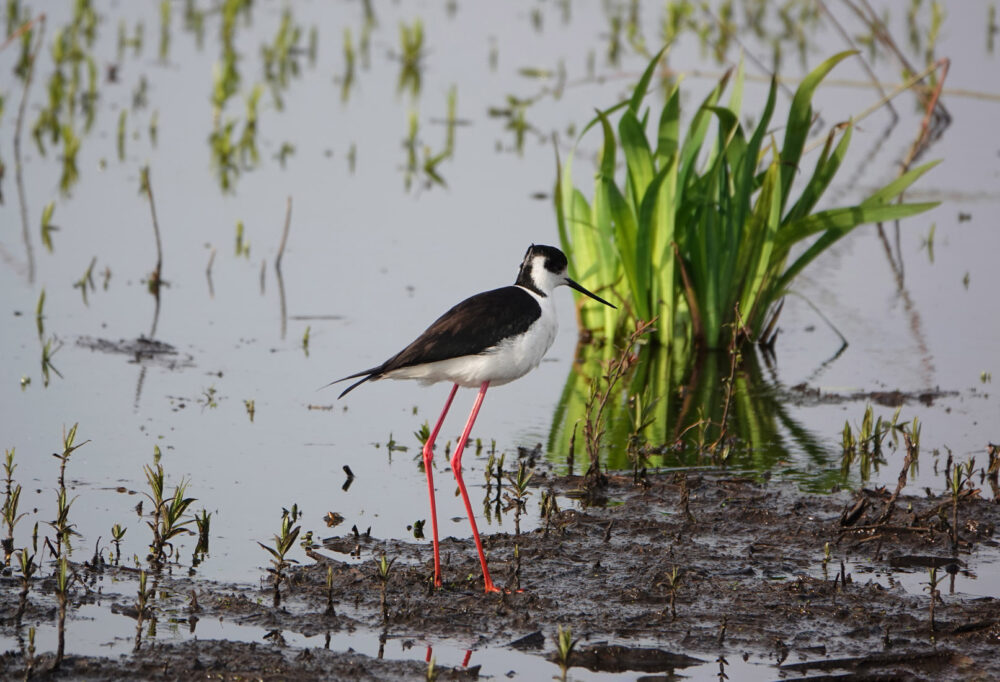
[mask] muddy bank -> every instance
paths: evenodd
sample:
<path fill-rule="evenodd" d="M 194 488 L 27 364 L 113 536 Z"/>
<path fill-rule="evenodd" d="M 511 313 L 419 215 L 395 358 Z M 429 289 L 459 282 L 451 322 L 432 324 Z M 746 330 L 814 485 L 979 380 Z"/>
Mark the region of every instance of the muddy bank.
<path fill-rule="evenodd" d="M 269 634 L 260 642 L 194 640 L 166 645 L 144 634 L 139 654 L 117 658 L 68 657 L 58 675 L 79 678 L 109 678 L 128 674 L 153 679 L 179 679 L 193 676 L 388 679 L 426 679 L 427 665 L 418 660 L 394 661 L 322 647 L 304 647 L 284 641 L 293 634 L 309 636 L 368 630 L 422 649 L 430 642 L 459 642 L 472 651 L 470 668 L 439 668 L 440 678 L 476 676 L 476 649 L 504 648 L 554 660 L 556 629 L 568 626 L 579 641 L 570 664 L 595 670 L 667 674 L 707 662 L 758 660 L 766 677 L 790 678 L 853 674 L 859 679 L 995 679 L 1000 676 L 1000 599 L 950 592 L 952 582 L 999 570 L 996 531 L 1000 505 L 968 496 L 957 504 L 957 553 L 953 552 L 952 499 L 900 496 L 887 517 L 888 491 L 865 491 L 827 496 L 802 495 L 789 485 L 689 473 L 651 477 L 643 487 L 619 477 L 608 482 L 606 506 L 568 508 L 553 512 L 539 530 L 520 535 L 495 534 L 485 538 L 493 579 L 511 591 L 486 596 L 471 540 L 442 540 L 443 589 L 431 590 L 431 545 L 346 535 L 327 539 L 309 553 L 314 563 L 293 568 L 279 608 L 273 607 L 270 587 L 209 584 L 196 578 L 160 576 L 155 617 L 197 633 L 198 619 L 214 619 L 262 628 Z M 77 588 L 73 605 L 98 600 L 124 616 L 136 616 L 131 582 L 120 583 L 123 595 L 109 595 L 107 579 L 102 594 Z M 54 616 L 37 595 L 51 590 L 36 585 L 23 623 Z M 4 677 L 24 675 L 25 656 L 15 649 L 4 654 L 0 670 Z M 385 591 L 385 615 L 374 560 L 384 552 L 393 562 Z M 563 478 L 540 482 L 565 498 L 581 481 Z M 931 566 L 940 580 L 932 624 L 928 583 Z M 10 577 L 2 601 L 7 615 L 16 609 L 17 591 Z M 51 667 L 52 652 L 37 655 L 34 670 Z M 105 568 L 106 575 L 132 580 L 129 570 Z M 68 631 L 83 626 L 70 609 Z M 16 626 L 5 617 L 4 634 L 12 637 Z M 889 579 L 872 579 L 870 569 L 880 569 Z M 80 564 L 76 572 L 85 580 L 92 570 Z M 515 675 L 530 677 L 530 671 L 512 669 Z"/>

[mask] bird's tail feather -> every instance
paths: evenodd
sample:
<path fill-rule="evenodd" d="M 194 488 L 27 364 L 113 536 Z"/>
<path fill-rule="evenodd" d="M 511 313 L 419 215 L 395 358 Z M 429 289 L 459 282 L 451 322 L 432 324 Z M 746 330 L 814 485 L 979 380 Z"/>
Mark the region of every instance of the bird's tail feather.
<path fill-rule="evenodd" d="M 341 382 L 351 379 L 363 377 L 361 380 L 356 382 L 343 391 L 338 397 L 338 400 L 361 384 L 369 380 L 376 378 L 380 375 L 381 367 L 374 367 L 349 375 L 333 381 L 321 387 L 320 390 Z"/>
<path fill-rule="evenodd" d="M 338 396 L 338 400 L 362 384 L 370 380 L 377 378 L 378 374 L 372 373 L 366 375 L 358 381 L 352 384 L 348 387 Z M 355 378 L 353 377 L 345 377 L 345 379 L 350 378 Z M 353 376 L 359 376 L 358 374 Z"/>

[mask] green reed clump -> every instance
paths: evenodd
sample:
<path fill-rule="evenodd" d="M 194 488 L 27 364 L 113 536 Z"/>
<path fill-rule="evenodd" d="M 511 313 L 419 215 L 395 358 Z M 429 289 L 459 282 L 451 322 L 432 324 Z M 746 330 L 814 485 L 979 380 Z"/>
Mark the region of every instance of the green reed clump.
<path fill-rule="evenodd" d="M 570 273 L 582 285 L 598 293 L 622 281 L 620 309 L 584 307 L 583 324 L 613 339 L 628 319 L 660 318 L 656 338 L 661 343 L 721 348 L 724 328 L 736 322 L 735 311 L 749 330 L 749 339 L 767 343 L 781 308 L 778 304 L 798 274 L 831 245 L 860 224 L 904 218 L 933 208 L 938 202 L 892 203 L 914 182 L 936 164 L 932 162 L 907 172 L 855 206 L 813 211 L 845 158 L 853 129 L 851 121 L 832 127 L 810 175 L 805 173 L 804 144 L 815 117 L 811 102 L 816 88 L 833 67 L 853 53 L 845 51 L 826 60 L 802 81 L 789 107 L 781 144 L 769 133 L 776 107 L 777 81 L 772 82 L 767 101 L 752 132 L 742 125 L 743 67 L 726 74 L 704 100 L 682 136 L 680 125 L 680 87 L 672 88 L 655 124 L 650 110 L 642 105 L 662 52 L 651 61 L 629 99 L 601 112 L 582 132 L 599 125 L 603 133 L 603 149 L 591 201 L 572 182 L 572 154 L 557 170 L 555 205 L 561 243 L 573 263 L 593 264 L 587 271 Z M 619 145 L 625 162 L 624 178 L 616 177 Z M 795 195 L 792 181 L 800 175 L 809 178 Z M 734 82 L 726 104 L 721 98 L 730 81 Z M 620 111 L 616 132 L 609 117 Z"/>

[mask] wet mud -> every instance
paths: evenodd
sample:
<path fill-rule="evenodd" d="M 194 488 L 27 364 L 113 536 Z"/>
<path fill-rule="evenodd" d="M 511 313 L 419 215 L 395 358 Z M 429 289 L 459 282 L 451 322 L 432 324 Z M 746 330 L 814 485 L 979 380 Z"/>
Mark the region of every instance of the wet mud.
<path fill-rule="evenodd" d="M 427 679 L 426 662 L 391 660 L 323 647 L 332 634 L 368 630 L 419 648 L 438 642 L 456 642 L 471 651 L 469 667 L 437 668 L 439 679 L 472 679 L 480 673 L 474 652 L 487 646 L 558 660 L 555 639 L 558 628 L 569 628 L 578 641 L 568 664 L 573 668 L 666 677 L 705 662 L 755 658 L 771 679 L 1000 679 L 1000 600 L 951 590 L 956 582 L 1000 570 L 996 533 L 1000 512 L 991 495 L 952 497 L 894 495 L 883 489 L 820 496 L 803 494 L 788 484 L 692 472 L 651 476 L 638 485 L 629 477 L 610 477 L 601 507 L 567 502 L 583 479 L 538 476 L 532 495 L 552 490 L 562 502 L 532 533 L 484 535 L 491 573 L 503 593 L 483 595 L 481 572 L 471 540 L 442 539 L 443 588 L 432 589 L 431 544 L 379 539 L 350 533 L 316 542 L 308 552 L 312 562 L 291 568 L 279 608 L 272 605 L 273 589 L 265 582 L 255 586 L 215 584 L 175 573 L 157 577 L 156 618 L 196 632 L 200 618 L 260 627 L 269 633 L 261 643 L 200 639 L 168 644 L 140 634 L 138 653 L 119 657 L 69 657 L 52 673 L 53 652 L 39 652 L 31 661 L 35 673 L 78 679 L 108 679 L 128 675 L 149 679 L 240 678 Z M 94 588 L 76 588 L 66 630 L 86 626 L 74 617 L 75 605 L 98 601 L 125 617 L 136 618 L 133 570 L 75 565 L 83 584 L 97 584 L 96 571 L 118 578 L 123 594 L 98 594 Z M 34 585 L 22 623 L 54 617 L 54 606 L 40 603 L 52 585 Z M 5 577 L 3 635 L 25 634 L 11 619 L 19 598 L 15 578 Z M 14 649 L 0 658 L 0 677 L 24 677 L 25 653 Z M 374 560 L 384 552 L 393 561 L 383 595 Z M 286 641 L 294 635 L 313 636 L 320 646 L 304 647 Z M 932 620 L 930 569 L 938 576 Z M 881 569 L 888 580 L 874 579 L 861 565 Z M 913 576 L 909 588 L 891 576 Z M 527 680 L 529 671 L 512 671 Z"/>

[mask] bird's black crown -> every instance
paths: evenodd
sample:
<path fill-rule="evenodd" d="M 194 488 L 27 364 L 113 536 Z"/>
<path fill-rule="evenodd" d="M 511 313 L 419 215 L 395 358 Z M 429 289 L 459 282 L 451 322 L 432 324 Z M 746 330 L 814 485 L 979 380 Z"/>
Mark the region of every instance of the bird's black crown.
<path fill-rule="evenodd" d="M 535 257 L 540 255 L 545 257 L 544 267 L 550 272 L 557 274 L 564 273 L 568 265 L 568 260 L 564 253 L 559 249 L 555 247 L 544 245 L 537 245 L 533 244 L 528 248 L 521 265 L 519 274 L 531 274 L 524 271 L 529 270 Z"/>

